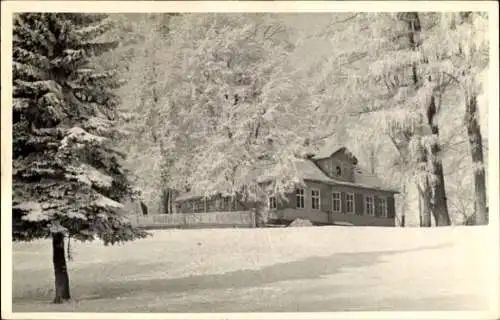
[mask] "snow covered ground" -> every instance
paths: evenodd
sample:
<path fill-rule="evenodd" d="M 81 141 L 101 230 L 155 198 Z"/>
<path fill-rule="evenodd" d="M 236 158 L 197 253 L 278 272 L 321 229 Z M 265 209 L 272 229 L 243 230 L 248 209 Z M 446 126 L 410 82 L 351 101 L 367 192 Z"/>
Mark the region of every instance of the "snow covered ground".
<path fill-rule="evenodd" d="M 67 311 L 90 312 L 257 312 L 373 311 L 464 310 L 474 311 L 489 309 L 492 301 L 488 294 L 492 284 L 488 266 L 488 247 L 483 250 L 487 234 L 482 227 L 414 229 L 363 227 L 332 227 L 293 228 L 174 230 L 155 231 L 153 237 L 119 246 L 105 247 L 98 242 L 85 244 L 71 242 L 75 260 L 69 263 L 73 302 L 61 305 L 50 304 L 53 293 L 53 280 L 50 242 L 15 243 L 13 247 L 13 312 L 46 312 Z"/>

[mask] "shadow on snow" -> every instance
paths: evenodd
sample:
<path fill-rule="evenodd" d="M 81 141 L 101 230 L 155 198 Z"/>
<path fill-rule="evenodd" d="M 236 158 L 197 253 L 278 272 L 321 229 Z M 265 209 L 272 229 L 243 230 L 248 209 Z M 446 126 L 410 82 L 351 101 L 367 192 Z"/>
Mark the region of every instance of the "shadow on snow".
<path fill-rule="evenodd" d="M 165 279 L 132 280 L 125 282 L 118 282 L 95 284 L 90 289 L 92 297 L 85 300 L 118 298 L 127 295 L 136 295 L 142 293 L 173 293 L 192 292 L 198 290 L 236 288 L 257 287 L 284 281 L 316 279 L 338 273 L 347 268 L 366 267 L 382 262 L 381 257 L 414 251 L 429 250 L 452 246 L 451 244 L 442 244 L 440 245 L 423 247 L 406 250 L 376 251 L 370 252 L 340 253 L 324 257 L 312 257 L 300 260 L 276 264 L 255 270 L 248 269 L 235 271 L 214 275 L 199 275 L 180 278 Z M 82 291 L 88 288 L 75 288 L 75 290 Z"/>

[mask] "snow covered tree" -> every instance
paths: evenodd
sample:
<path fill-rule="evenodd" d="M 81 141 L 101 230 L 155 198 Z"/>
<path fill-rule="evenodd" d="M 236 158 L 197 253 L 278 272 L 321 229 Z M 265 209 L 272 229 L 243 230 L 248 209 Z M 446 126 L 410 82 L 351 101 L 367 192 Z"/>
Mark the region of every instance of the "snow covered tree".
<path fill-rule="evenodd" d="M 439 45 L 427 46 L 424 49 L 435 58 L 446 63 L 447 69 L 442 71 L 446 77 L 454 80 L 456 87 L 455 92 L 461 96 L 465 107 L 464 118 L 464 124 L 466 128 L 473 165 L 475 204 L 474 216 L 475 224 L 488 224 L 488 218 L 486 192 L 486 178 L 483 151 L 483 139 L 481 131 L 479 114 L 478 97 L 482 92 L 484 84 L 484 76 L 489 65 L 488 17 L 485 12 L 458 12 L 442 14 L 439 23 L 429 38 L 430 42 Z"/>
<path fill-rule="evenodd" d="M 375 124 L 380 122 L 396 147 L 409 155 L 408 160 L 412 163 L 420 188 L 422 207 L 421 222 L 423 226 L 430 226 L 431 222 L 428 212 L 433 214 L 436 225 L 448 225 L 450 221 L 447 202 L 443 163 L 446 145 L 441 142 L 441 128 L 444 124 L 447 128 L 456 125 L 443 119 L 443 108 L 454 108 L 458 105 L 453 96 L 462 96 L 465 107 L 465 124 L 470 145 L 471 155 L 474 163 L 475 217 L 477 225 L 487 223 L 487 213 L 483 151 L 483 141 L 479 124 L 478 103 L 477 98 L 482 91 L 484 73 L 488 66 L 488 48 L 487 16 L 483 13 L 424 13 L 408 12 L 394 14 L 358 15 L 360 19 L 353 27 L 368 33 L 370 37 L 358 43 L 368 44 L 357 50 L 364 50 L 371 47 L 369 55 L 371 70 L 368 77 L 359 82 L 366 88 L 372 87 L 371 96 L 365 100 L 373 104 L 366 113 Z M 382 84 L 386 87 L 385 94 L 378 97 L 373 92 L 384 92 L 372 84 Z"/>
<path fill-rule="evenodd" d="M 334 137 L 345 131 L 338 140 L 347 141 L 360 160 L 373 156 L 363 154 L 366 150 L 382 148 L 382 155 L 376 162 L 384 177 L 389 177 L 391 183 L 400 183 L 401 197 L 405 203 L 399 210 L 401 215 L 418 213 L 421 226 L 431 226 L 433 212 L 446 212 L 449 202 L 453 200 L 453 208 L 460 207 L 462 211 L 455 221 L 459 224 L 465 209 L 462 199 L 467 185 L 455 185 L 466 180 L 461 175 L 470 169 L 462 166 L 460 171 L 455 170 L 463 152 L 461 142 L 467 134 L 457 117 L 458 97 L 465 101 L 464 93 L 469 91 L 479 93 L 481 78 L 487 64 L 487 17 L 481 13 L 409 13 L 389 14 L 339 13 L 322 15 L 318 20 L 328 20 L 320 30 L 310 31 L 304 37 L 306 42 L 310 39 L 327 43 L 328 53 L 320 59 L 319 71 L 311 74 L 315 81 L 316 94 L 325 107 L 321 112 L 325 120 L 322 125 L 328 128 L 324 136 Z M 446 225 L 449 214 L 439 214 L 441 220 L 440 225 Z M 450 190 L 453 194 L 454 199 L 442 196 Z M 419 205 L 410 208 L 414 198 Z M 413 197 L 412 192 L 420 193 L 419 197 Z M 465 118 L 478 120 L 477 114 L 473 117 Z M 446 179 L 446 183 L 434 183 Z M 475 141 L 481 141 L 476 135 Z"/>
<path fill-rule="evenodd" d="M 439 124 L 437 120 L 442 94 L 450 83 L 449 79 L 443 76 L 444 67 L 441 60 L 432 60 L 424 50 L 425 45 L 433 44 L 429 36 L 434 30 L 438 18 L 437 14 L 425 14 L 413 12 L 402 12 L 391 14 L 358 14 L 347 33 L 356 35 L 351 52 L 367 52 L 364 62 L 364 74 L 360 73 L 358 68 L 347 77 L 348 87 L 352 87 L 352 95 L 358 99 L 356 104 L 360 106 L 359 114 L 370 119 L 383 134 L 388 136 L 401 155 L 401 160 L 407 163 L 410 174 L 418 185 L 422 204 L 422 226 L 431 226 L 431 212 L 437 225 L 449 225 L 450 221 L 447 207 L 445 187 L 439 139 Z"/>
<path fill-rule="evenodd" d="M 125 146 L 125 151 L 129 155 L 126 164 L 133 174 L 136 184 L 143 190 L 144 200 L 154 207 L 155 212 L 172 213 L 175 209 L 173 203 L 175 192 L 171 186 L 169 171 L 172 166 L 172 158 L 176 155 L 172 152 L 166 152 L 164 139 L 159 135 L 168 134 L 169 130 L 165 125 L 160 98 L 169 88 L 165 86 L 165 81 L 168 59 L 168 52 L 163 50 L 169 47 L 167 40 L 169 30 L 170 18 L 179 14 L 165 13 L 159 14 L 142 14 L 135 19 L 131 26 L 132 33 L 140 37 L 139 41 L 128 46 L 132 54 L 125 73 L 126 83 L 121 89 L 122 95 L 127 97 L 121 107 L 121 111 L 128 116 L 121 123 L 122 128 L 128 132 L 128 142 Z"/>
<path fill-rule="evenodd" d="M 322 64 L 321 73 L 325 74 L 321 78 L 328 79 L 326 89 L 320 92 L 332 102 L 326 104 L 329 108 L 335 107 L 334 114 L 340 109 L 340 121 L 333 121 L 332 125 L 337 132 L 345 130 L 344 139 L 350 142 L 351 148 L 361 157 L 366 150 L 376 150 L 388 145 L 392 147 L 382 160 L 386 169 L 400 173 L 397 179 L 404 194 L 407 183 L 418 183 L 419 178 L 425 177 L 425 163 L 419 164 L 417 159 L 422 159 L 418 154 L 411 155 L 410 142 L 422 127 L 423 123 L 416 126 L 409 110 L 397 98 L 395 93 L 400 89 L 397 83 L 388 81 L 394 73 L 401 77 L 406 70 L 405 61 L 400 61 L 403 55 L 398 55 L 397 50 L 407 50 L 409 46 L 406 36 L 408 28 L 398 22 L 394 15 L 384 14 L 345 13 L 347 14 L 332 14 L 331 21 L 323 31 L 314 36 L 332 42 L 330 56 Z M 392 69 L 382 71 L 377 66 L 384 58 L 394 63 Z M 386 67 L 390 69 L 391 65 L 387 62 Z M 430 220 L 430 211 L 426 211 L 428 215 Z M 392 154 L 392 159 L 386 157 Z M 420 183 L 421 188 L 426 185 Z M 420 123 L 424 118 L 420 117 Z"/>
<path fill-rule="evenodd" d="M 281 194 L 296 182 L 295 161 L 304 151 L 304 147 L 314 125 L 314 105 L 308 98 L 307 86 L 299 81 L 300 75 L 287 60 L 293 46 L 287 39 L 286 28 L 270 15 L 254 14 L 187 14 L 171 19 L 171 34 L 161 48 L 156 47 L 147 58 L 162 60 L 160 73 L 157 77 L 156 87 L 160 89 L 155 109 L 146 107 L 143 114 L 147 117 L 151 112 L 149 126 L 163 142 L 163 153 L 175 155 L 169 165 L 169 180 L 177 190 L 189 189 L 194 192 L 209 196 L 220 192 L 229 195 L 237 195 L 264 204 L 269 194 Z M 262 185 L 260 177 L 281 177 L 266 185 Z M 142 101 L 134 101 L 135 106 L 143 106 Z"/>
<path fill-rule="evenodd" d="M 38 238 L 52 238 L 54 271 L 55 275 L 55 304 L 70 299 L 69 279 L 66 264 L 65 237 L 87 242 L 99 237 L 106 245 L 131 240 L 147 236 L 145 232 L 133 228 L 128 220 L 119 213 L 120 201 L 135 196 L 136 192 L 127 181 L 127 174 L 120 164 L 121 154 L 117 152 L 114 145 L 121 135 L 115 124 L 119 116 L 116 111 L 118 99 L 113 91 L 119 84 L 112 70 L 98 70 L 91 65 L 92 58 L 115 47 L 117 43 L 104 41 L 103 36 L 112 26 L 106 16 L 100 14 L 46 13 L 25 13 L 14 16 L 13 52 L 13 240 L 18 241 L 28 241 Z"/>

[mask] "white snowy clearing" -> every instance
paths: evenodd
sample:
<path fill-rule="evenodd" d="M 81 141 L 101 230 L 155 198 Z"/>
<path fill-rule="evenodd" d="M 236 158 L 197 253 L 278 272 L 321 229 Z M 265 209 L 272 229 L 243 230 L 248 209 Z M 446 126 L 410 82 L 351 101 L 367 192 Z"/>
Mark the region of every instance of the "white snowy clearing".
<path fill-rule="evenodd" d="M 485 228 L 471 227 L 420 229 L 416 228 L 332 227 L 177 230 L 154 231 L 153 237 L 119 246 L 106 247 L 97 242 L 84 244 L 72 242 L 74 261 L 68 263 L 73 301 L 62 305 L 52 305 L 53 279 L 50 241 L 13 244 L 13 312 L 48 312 L 67 311 L 90 312 L 252 312 L 378 311 L 466 310 L 471 311 L 490 310 L 491 268 L 487 267 L 488 249 Z"/>

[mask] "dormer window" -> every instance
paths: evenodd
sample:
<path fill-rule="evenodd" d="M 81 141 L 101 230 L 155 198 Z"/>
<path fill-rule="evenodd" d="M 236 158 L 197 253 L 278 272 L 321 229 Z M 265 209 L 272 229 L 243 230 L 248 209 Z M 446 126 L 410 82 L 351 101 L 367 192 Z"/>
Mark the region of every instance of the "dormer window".
<path fill-rule="evenodd" d="M 342 167 L 337 163 L 328 163 L 328 165 L 327 169 L 330 174 L 331 177 L 338 177 L 342 176 Z"/>
<path fill-rule="evenodd" d="M 339 177 L 340 176 L 342 175 L 342 170 L 340 166 L 336 166 L 335 171 L 335 175 Z"/>

